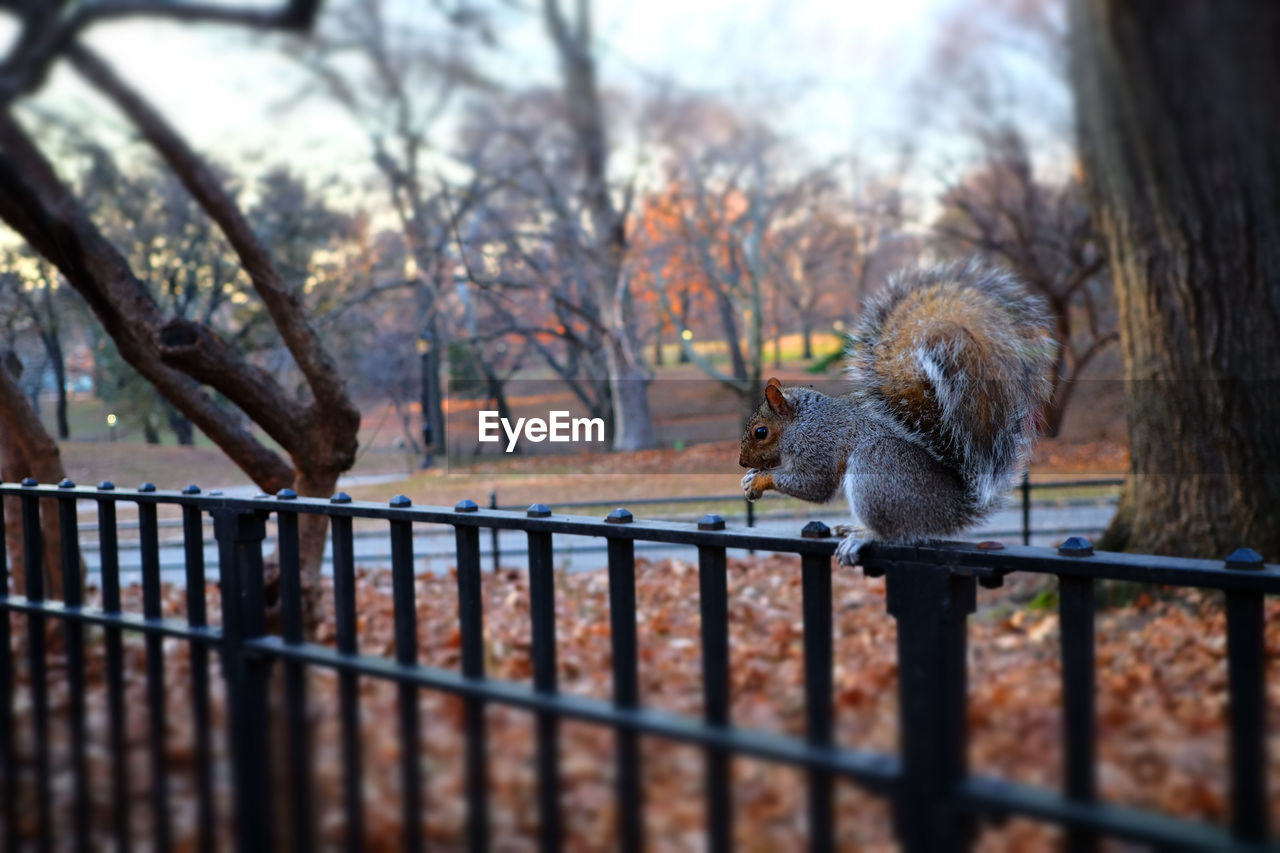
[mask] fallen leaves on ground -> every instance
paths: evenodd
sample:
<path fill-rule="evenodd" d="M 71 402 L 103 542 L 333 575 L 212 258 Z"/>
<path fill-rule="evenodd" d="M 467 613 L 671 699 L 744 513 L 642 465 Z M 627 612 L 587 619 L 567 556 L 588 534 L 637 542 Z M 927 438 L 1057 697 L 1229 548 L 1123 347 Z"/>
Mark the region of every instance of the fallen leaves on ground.
<path fill-rule="evenodd" d="M 1225 625 L 1219 596 L 1192 592 L 1141 597 L 1134 606 L 1101 612 L 1097 620 L 1099 771 L 1102 794 L 1108 800 L 1225 824 L 1230 808 L 1227 787 Z M 1014 575 L 1005 589 L 983 592 L 969 628 L 970 769 L 1054 788 L 1060 779 L 1060 681 L 1057 615 L 1021 606 L 1041 579 Z M 803 737 L 805 723 L 799 565 L 793 557 L 775 556 L 728 561 L 732 711 L 735 726 Z M 896 628 L 885 609 L 884 582 L 840 569 L 833 576 L 837 742 L 841 745 L 893 753 L 897 739 Z M 697 718 L 703 704 L 697 567 L 677 560 L 636 563 L 642 704 Z M 496 850 L 533 850 L 538 828 L 535 722 L 530 713 L 490 704 L 486 711 L 491 839 Z M 419 830 L 440 849 L 465 848 L 464 705 L 458 698 L 422 689 L 416 699 L 423 741 L 417 760 L 425 781 Z M 560 770 L 566 846 L 574 851 L 609 848 L 619 825 L 613 788 L 614 736 L 606 727 L 566 721 L 560 729 Z M 607 699 L 612 695 L 607 573 L 556 573 L 559 688 L 566 693 Z M 645 827 L 653 849 L 703 850 L 705 809 L 702 750 L 649 737 L 642 740 Z M 365 848 L 397 850 L 402 830 L 397 688 L 374 678 L 359 679 Z M 734 838 L 742 850 L 799 849 L 807 835 L 806 788 L 803 772 L 753 759 L 733 759 Z M 337 849 L 346 837 L 336 675 L 316 668 L 308 673 L 311 811 L 320 848 Z M 190 656 L 186 643 L 163 640 L 170 817 L 177 849 L 192 849 L 197 821 Z M 492 677 L 529 683 L 532 671 L 527 577 L 522 570 L 484 574 L 486 672 Z M 134 839 L 149 838 L 151 820 L 145 639 L 125 634 L 127 800 Z M 90 791 L 94 848 L 106 845 L 114 825 L 102 628 L 86 631 Z M 455 576 L 419 575 L 415 585 L 419 661 L 454 670 L 461 663 Z M 55 831 L 69 843 L 73 777 L 69 769 L 68 682 L 60 627 L 49 625 L 48 681 Z M 36 831 L 35 754 L 24 619 L 11 617 L 18 682 L 14 697 L 19 831 L 28 838 Z M 837 790 L 837 838 L 845 849 L 894 849 L 888 804 L 845 782 Z M 361 569 L 358 581 L 361 653 L 391 657 L 394 644 L 390 572 Z M 210 662 L 215 798 L 221 847 L 229 847 L 232 804 L 222 675 L 215 655 Z M 1016 820 L 982 830 L 981 849 L 1041 849 L 1057 836 L 1052 829 Z M 1276 732 L 1280 705 L 1280 607 L 1267 603 L 1271 730 Z M 283 827 L 289 789 L 303 780 L 285 777 L 283 726 L 278 722 L 271 730 L 273 807 Z M 1280 814 L 1280 749 L 1270 750 L 1272 814 Z M 165 588 L 166 615 L 184 618 L 185 590 Z M 140 589 L 127 590 L 126 609 L 140 610 Z M 210 614 L 220 612 L 218 589 L 206 589 Z M 318 640 L 333 643 L 331 613 Z M 279 681 L 271 688 L 271 703 L 279 709 Z"/>

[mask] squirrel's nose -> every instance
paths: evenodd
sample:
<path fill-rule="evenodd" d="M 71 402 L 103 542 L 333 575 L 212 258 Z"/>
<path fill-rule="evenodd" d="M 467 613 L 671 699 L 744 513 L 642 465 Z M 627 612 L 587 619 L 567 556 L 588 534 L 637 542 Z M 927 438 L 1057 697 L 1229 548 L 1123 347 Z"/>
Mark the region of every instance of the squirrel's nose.
<path fill-rule="evenodd" d="M 739 462 L 740 467 L 747 468 L 752 468 L 751 464 L 747 461 L 743 455 L 740 455 Z"/>

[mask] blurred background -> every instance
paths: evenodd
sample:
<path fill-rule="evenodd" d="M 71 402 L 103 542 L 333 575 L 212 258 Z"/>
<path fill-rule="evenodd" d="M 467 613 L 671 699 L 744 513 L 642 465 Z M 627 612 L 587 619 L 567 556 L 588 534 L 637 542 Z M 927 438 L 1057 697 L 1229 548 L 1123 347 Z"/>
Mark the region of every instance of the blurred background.
<path fill-rule="evenodd" d="M 82 294 L 9 228 L 0 229 L 0 344 L 72 479 L 280 487 L 288 469 L 323 457 L 327 468 L 380 479 L 430 466 L 464 470 L 483 449 L 498 473 L 529 472 L 528 465 L 503 466 L 501 447 L 474 442 L 476 408 L 526 415 L 556 407 L 607 419 L 611 448 L 680 450 L 703 441 L 733 442 L 767 375 L 798 381 L 838 380 L 840 339 L 863 299 L 895 267 L 914 259 L 976 254 L 1015 270 L 1051 302 L 1063 343 L 1047 425 L 1058 466 L 1107 475 L 1123 468 L 1124 428 L 1114 316 L 1104 253 L 1080 191 L 1065 59 L 1065 10 L 1049 0 L 912 0 L 891 4 L 855 3 L 424 3 L 413 0 L 329 0 L 306 37 L 233 21 L 108 16 L 84 29 L 77 55 L 20 87 L 16 119 L 99 237 L 111 244 L 156 308 L 124 337 L 149 338 L 157 326 L 216 336 L 248 363 L 242 369 L 212 356 L 194 375 L 207 384 L 204 416 L 255 437 L 253 449 L 192 423 L 193 403 L 159 393 L 166 381 L 137 365 L 184 358 L 109 334 Z M 275 423 L 262 393 L 305 402 L 331 394 L 314 370 L 298 367 L 298 344 L 250 272 L 263 266 L 303 303 L 284 310 L 310 323 L 360 413 L 358 453 L 312 447 Z M 220 214 L 192 193 L 174 146 L 199 161 L 222 191 Z M 728 444 L 680 469 L 727 474 L 737 467 Z M 652 474 L 645 462 L 620 456 L 581 464 L 580 469 Z M 16 68 L 33 36 L 12 18 L 2 32 Z M 220 225 L 239 218 L 261 244 L 256 261 Z M 266 3 L 195 4 L 232 15 L 268 14 Z M 1089 411 L 1071 412 L 1072 390 L 1091 378 Z M 157 146 L 151 119 L 178 140 Z M 566 452 L 565 446 L 525 444 L 526 453 Z M 724 476 L 701 491 L 734 488 Z"/>
<path fill-rule="evenodd" d="M 737 438 L 766 378 L 841 388 L 840 348 L 865 299 L 904 263 L 973 256 L 1011 270 L 1049 303 L 1058 342 L 1051 401 L 1023 500 L 972 536 L 1046 545 L 1111 526 L 1109 548 L 1222 557 L 1243 543 L 1276 554 L 1274 404 L 1274 210 L 1275 92 L 1267 33 L 1280 32 L 1280 17 L 1265 3 L 1270 30 L 1197 4 L 1076 3 L 1076 111 L 1068 69 L 1066 4 L 1052 0 L 898 0 L 894 3 L 558 0 L 0 0 L 0 480 L 93 483 L 329 496 L 522 508 L 536 501 L 594 517 L 625 503 L 640 517 L 691 520 L 707 513 L 793 535 L 804 518 L 844 522 L 845 510 L 771 496 L 749 515 L 741 497 Z M 1096 619 L 1100 790 L 1104 799 L 1224 822 L 1228 814 L 1224 616 L 1216 596 L 1121 588 Z M 1060 779 L 1057 585 L 1015 576 L 983 594 L 971 623 L 970 757 L 976 769 L 1048 788 Z M 115 807 L 148 797 L 147 738 L 172 764 L 174 839 L 189 847 L 203 816 L 193 793 L 210 755 L 192 753 L 192 737 L 212 730 L 218 815 L 229 813 L 222 678 L 213 659 L 214 699 L 187 694 L 206 660 L 179 640 L 126 633 L 126 662 L 128 792 L 104 748 L 89 763 L 96 833 L 116 822 L 147 838 L 170 810 Z M 735 723 L 794 735 L 804 731 L 801 596 L 795 559 L 736 551 L 729 558 Z M 833 572 L 837 743 L 890 750 L 897 741 L 895 632 L 880 580 Z M 696 550 L 643 551 L 637 567 L 644 705 L 692 715 L 702 706 Z M 201 590 L 176 504 L 146 522 L 123 494 L 118 550 L 126 612 L 221 613 L 217 584 Z M 608 578 L 601 544 L 556 537 L 561 687 L 568 693 L 608 697 Z M 514 530 L 483 536 L 487 671 L 516 682 L 530 677 L 526 534 Z M 452 526 L 417 524 L 414 545 L 421 661 L 447 669 L 459 665 Z M 529 848 L 537 825 L 528 715 L 492 708 L 494 835 L 502 849 Z M 463 846 L 462 750 L 460 701 L 423 692 L 430 804 L 419 822 L 445 850 Z M 793 849 L 807 834 L 797 774 L 734 759 L 743 849 Z M 613 844 L 608 730 L 567 724 L 563 765 L 573 837 L 587 850 Z M 368 836 L 392 850 L 401 830 L 392 685 L 362 679 Z M 652 836 L 700 849 L 700 752 L 645 740 Z M 394 646 L 386 522 L 363 518 L 354 528 L 361 652 L 388 655 Z M 332 847 L 345 835 L 334 674 L 308 670 L 320 838 Z M 604 448 L 525 443 L 519 455 L 474 440 L 479 409 L 515 418 L 561 409 L 607 422 Z M 298 525 L 310 641 L 335 643 L 325 519 Z M 887 809 L 842 791 L 841 844 L 887 850 L 893 841 Z M 76 520 L 90 607 L 103 595 L 97 507 L 83 500 Z M 14 753 L 30 773 L 41 716 L 24 686 L 15 702 Z M 70 815 L 73 784 L 63 723 L 54 724 L 55 816 Z M 982 849 L 1047 849 L 1055 839 L 1014 819 Z M 71 656 L 49 655 L 53 717 L 74 706 Z M 20 499 L 5 497 L 9 566 L 23 563 Z M 89 644 L 91 719 L 103 721 L 102 643 Z M 45 591 L 58 600 L 75 567 L 45 547 Z M 35 786 L 21 787 L 9 831 L 36 834 Z M 1130 383 L 1123 382 L 1113 278 L 1124 296 Z M 1280 635 L 1270 630 L 1272 718 L 1280 706 Z M 140 588 L 143 549 L 155 547 L 163 587 Z M 19 684 L 46 682 L 39 645 L 16 671 Z M 45 500 L 44 542 L 62 539 L 54 500 Z M 1272 814 L 1280 814 L 1280 765 L 1271 751 Z M 15 645 L 44 635 L 15 615 Z"/>

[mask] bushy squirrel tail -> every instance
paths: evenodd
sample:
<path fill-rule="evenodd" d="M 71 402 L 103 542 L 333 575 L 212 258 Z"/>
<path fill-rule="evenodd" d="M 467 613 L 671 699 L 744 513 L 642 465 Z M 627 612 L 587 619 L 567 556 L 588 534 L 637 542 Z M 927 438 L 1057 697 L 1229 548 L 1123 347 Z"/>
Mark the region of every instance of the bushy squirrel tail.
<path fill-rule="evenodd" d="M 994 505 L 1029 460 L 1039 410 L 1052 393 L 1047 376 L 1054 350 L 1048 308 L 1042 299 L 1027 292 L 1012 276 L 974 262 L 909 268 L 891 277 L 884 292 L 866 306 L 847 347 L 848 373 L 865 409 L 897 434 L 921 446 L 960 477 L 967 486 L 976 509 Z"/>

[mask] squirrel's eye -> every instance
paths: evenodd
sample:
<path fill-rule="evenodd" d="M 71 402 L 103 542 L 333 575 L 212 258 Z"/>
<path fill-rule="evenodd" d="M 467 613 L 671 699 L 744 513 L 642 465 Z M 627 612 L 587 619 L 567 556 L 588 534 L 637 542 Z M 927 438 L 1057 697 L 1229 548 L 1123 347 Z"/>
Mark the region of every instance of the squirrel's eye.
<path fill-rule="evenodd" d="M 768 437 L 769 431 L 768 427 L 763 425 L 757 427 L 754 432 L 755 439 L 762 440 Z"/>

